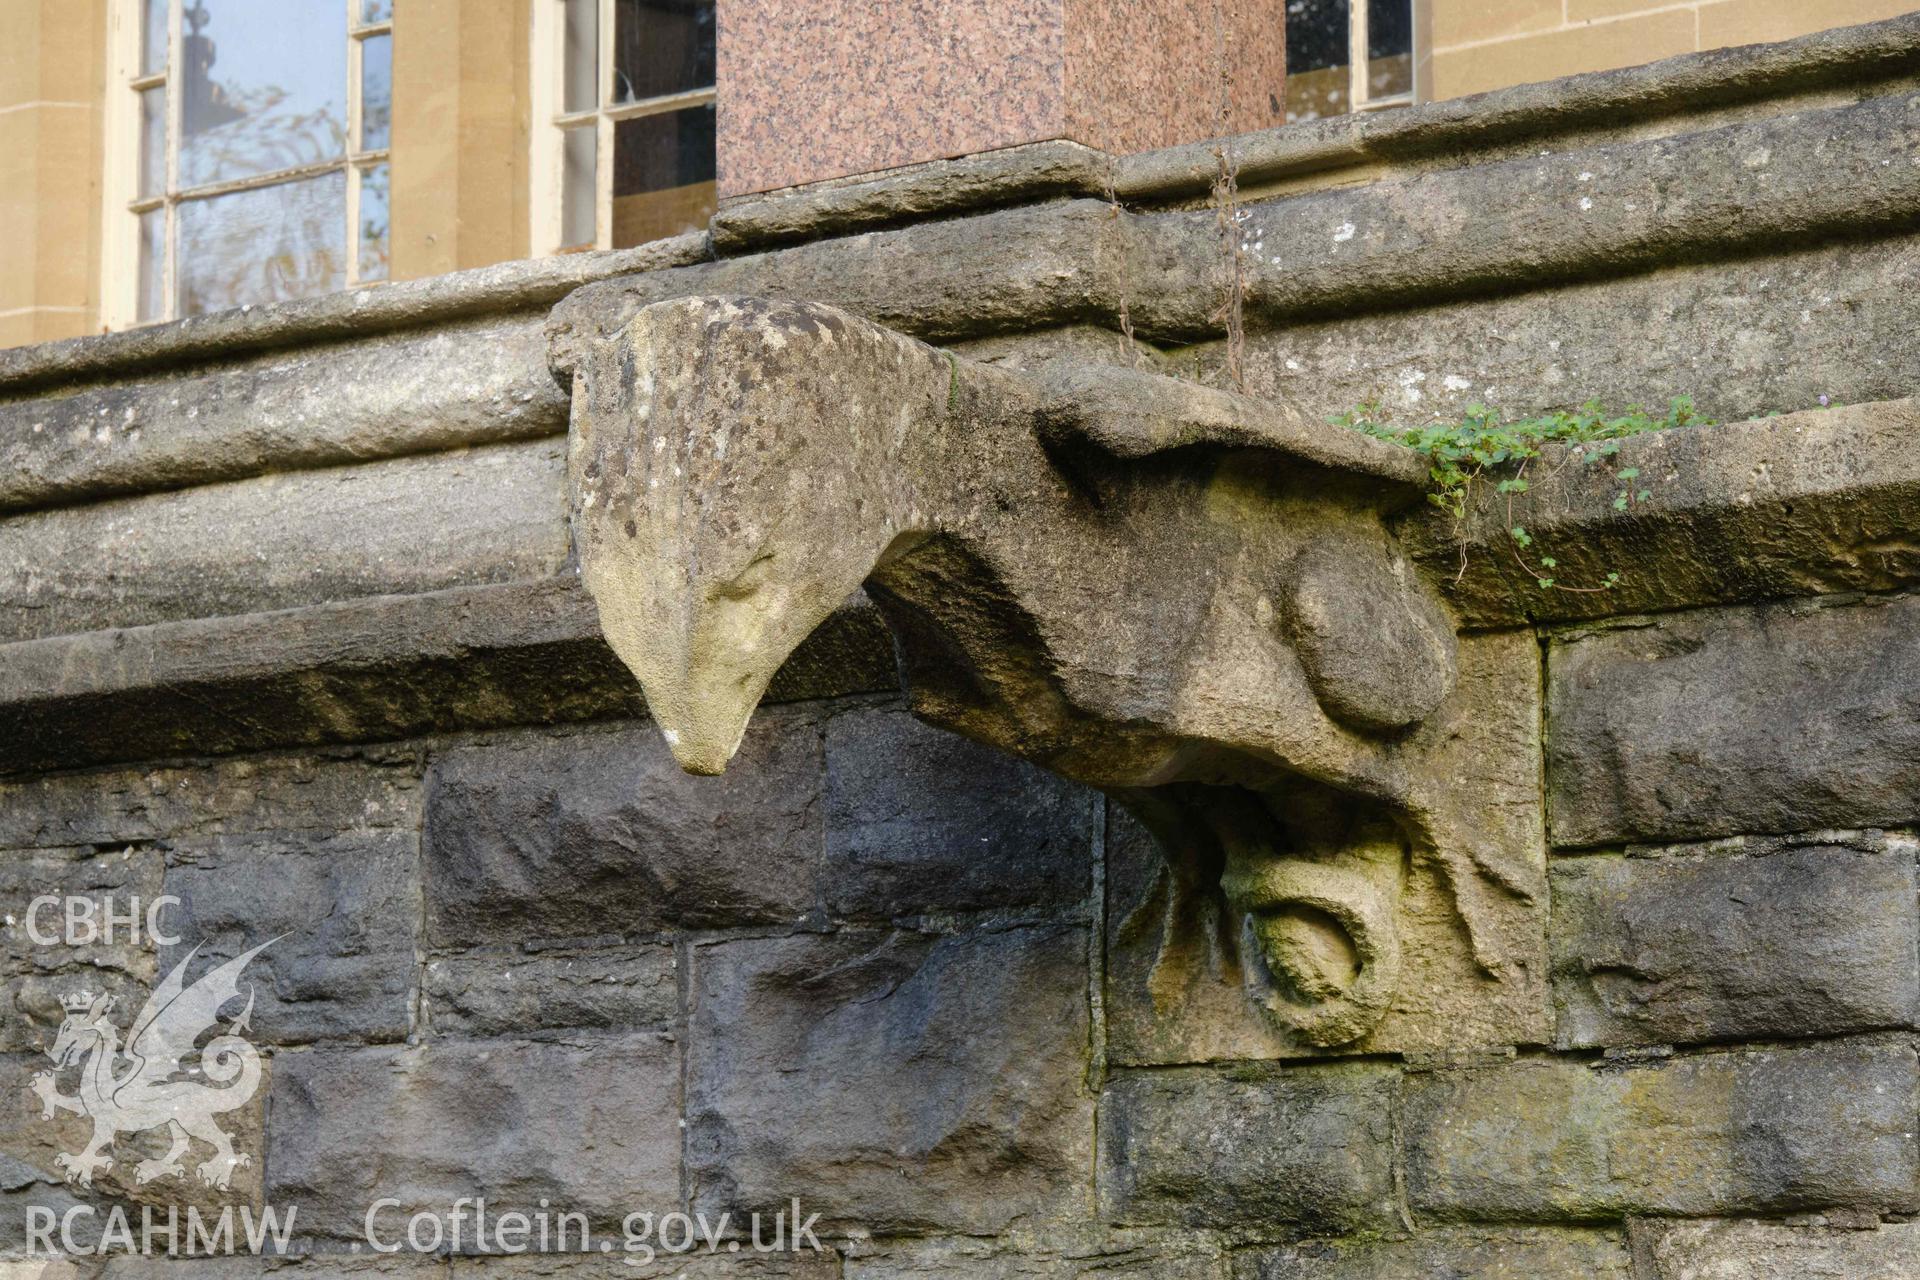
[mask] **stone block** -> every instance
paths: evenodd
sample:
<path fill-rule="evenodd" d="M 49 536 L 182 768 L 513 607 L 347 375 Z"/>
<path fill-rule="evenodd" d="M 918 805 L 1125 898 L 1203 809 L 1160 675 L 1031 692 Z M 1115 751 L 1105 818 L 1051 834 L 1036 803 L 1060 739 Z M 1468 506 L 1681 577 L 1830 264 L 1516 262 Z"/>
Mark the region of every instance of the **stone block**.
<path fill-rule="evenodd" d="M 1691 52 L 1696 48 L 1694 14 L 1683 10 L 1663 10 L 1649 14 L 1638 14 L 1598 25 L 1588 23 L 1436 54 L 1433 59 L 1434 94 L 1440 98 L 1454 98 L 1589 71 L 1628 66 Z"/>
<path fill-rule="evenodd" d="M 390 1278 L 394 1280 L 448 1280 L 451 1260 L 405 1253 L 393 1256 L 351 1256 L 332 1252 L 281 1258 L 243 1256 L 179 1258 L 118 1256 L 108 1258 L 98 1280 L 258 1280 L 262 1277 L 275 1277 L 279 1280 L 330 1280 Z"/>
<path fill-rule="evenodd" d="M 370 747 L 313 755 L 272 755 L 157 767 L 122 768 L 0 781 L 0 848 L 111 844 L 221 833 L 417 829 L 420 821 L 419 762 L 410 749 Z"/>
<path fill-rule="evenodd" d="M 295 1044 L 327 1039 L 398 1040 L 410 1033 L 420 937 L 419 837 L 413 831 L 302 832 L 205 836 L 182 841 L 169 854 L 163 888 L 181 900 L 169 918 L 180 942 L 160 949 L 159 970 L 163 975 L 193 952 L 197 964 L 231 959 L 254 946 L 271 941 L 242 974 L 242 990 L 255 994 L 254 1027 L 264 1043 Z"/>
<path fill-rule="evenodd" d="M 1576 847 L 1631 841 L 1667 841 L 1738 834 L 1903 825 L 1920 819 L 1920 598 L 1902 597 L 1828 608 L 1814 602 L 1666 614 L 1636 625 L 1557 636 L 1549 652 L 1547 775 L 1554 844 Z"/>
<path fill-rule="evenodd" d="M 990 1239 L 947 1238 L 850 1244 L 844 1270 L 845 1280 L 932 1280 L 966 1276 L 970 1280 L 1221 1280 L 1225 1275 L 1225 1255 L 1216 1241 L 1194 1234 L 1152 1233 L 1069 1228 Z"/>
<path fill-rule="evenodd" d="M 1586 856 L 1558 860 L 1550 871 L 1555 899 L 1551 943 L 1559 1018 L 1557 1041 L 1564 1047 L 1808 1037 L 1912 1025 L 1920 998 L 1920 929 L 1916 922 L 1915 845 L 1912 839 L 1870 835 L 1833 837 L 1815 843 L 1749 838 L 1621 856 Z"/>
<path fill-rule="evenodd" d="M 484 1197 L 498 1210 L 534 1211 L 541 1200 L 605 1226 L 640 1208 L 667 1212 L 680 1205 L 679 1052 L 666 1036 L 642 1034 L 541 1043 L 510 1040 L 440 1040 L 421 1047 L 320 1048 L 283 1054 L 275 1065 L 268 1167 L 268 1201 L 300 1203 L 302 1233 L 362 1240 L 366 1213 L 377 1198 L 400 1201 L 379 1226 L 388 1235 L 422 1210 L 444 1217 L 460 1197 Z"/>
<path fill-rule="evenodd" d="M 1093 830 L 1101 805 L 1098 795 L 1008 755 L 930 726 L 897 708 L 865 708 L 832 716 L 826 728 L 826 901 L 833 917 L 886 919 L 922 913 L 1016 907 L 1056 907 L 1083 901 L 1089 889 Z"/>
<path fill-rule="evenodd" d="M 816 911 L 822 843 L 820 735 L 809 713 L 781 708 L 757 716 L 737 759 L 722 778 L 693 777 L 682 772 L 651 723 L 561 735 L 531 732 L 447 751 L 433 765 L 425 836 L 429 938 L 438 947 L 651 933 L 672 928 L 792 923 Z"/>
<path fill-rule="evenodd" d="M 1215 19 L 1195 0 L 1118 4 L 1094 0 L 1015 0 L 930 10 L 912 23 L 897 22 L 888 7 L 861 0 L 822 0 L 803 15 L 769 0 L 735 0 L 738 6 L 719 27 L 719 80 L 738 85 L 736 104 L 721 120 L 718 144 L 719 190 L 726 196 L 769 190 L 1064 137 L 1115 152 L 1136 151 L 1283 124 L 1273 89 L 1286 74 L 1282 31 L 1259 10 L 1228 10 L 1221 45 L 1194 35 Z M 859 80 L 859 95 L 833 94 L 825 86 L 845 76 Z M 1232 68 L 1230 102 L 1221 107 L 1222 56 Z M 1230 127 L 1223 129 L 1217 111 L 1228 112 Z"/>
<path fill-rule="evenodd" d="M 1393 1223 L 1392 1115 L 1398 1072 L 1382 1067 L 1330 1065 L 1281 1068 L 1196 1069 L 1121 1073 L 1109 1079 L 1100 1110 L 1100 1200 L 1103 1219 L 1123 1225 L 1174 1225 L 1231 1228 L 1301 1226 L 1316 1230 L 1384 1229 Z"/>
<path fill-rule="evenodd" d="M 527 438 L 564 431 L 567 398 L 546 370 L 542 317 L 536 314 L 427 327 L 345 343 L 303 346 L 241 363 L 196 370 L 189 380 L 168 377 L 94 385 L 57 398 L 0 404 L 0 510 L 72 503 L 107 494 L 171 489 L 269 471 L 339 464 L 514 438 Z"/>
<path fill-rule="evenodd" d="M 43 1054 L 0 1056 L 0 1187 L 29 1190 L 24 1203 L 45 1205 L 64 1212 L 64 1196 L 98 1205 L 102 1214 L 111 1200 L 125 1204 L 137 1229 L 140 1204 L 152 1205 L 164 1215 L 165 1205 L 177 1205 L 182 1216 L 190 1205 L 204 1215 L 217 1215 L 224 1206 L 260 1208 L 265 1170 L 264 1125 L 275 1063 L 263 1060 L 259 1089 L 241 1105 L 214 1118 L 244 1163 L 232 1171 L 227 1189 L 206 1186 L 196 1176 L 203 1163 L 215 1157 L 212 1148 L 196 1141 L 179 1159 L 184 1171 L 139 1182 L 136 1167 L 143 1161 L 160 1159 L 170 1146 L 166 1128 L 120 1132 L 104 1153 L 112 1162 L 94 1172 L 91 1187 L 84 1190 L 66 1182 L 66 1174 L 54 1161 L 59 1154 L 79 1154 L 88 1144 L 94 1128 L 89 1118 L 62 1109 L 45 1119 L 32 1082 L 42 1071 L 53 1071 L 58 1092 L 71 1096 L 79 1091 L 81 1074 L 92 1064 L 91 1056 L 81 1066 L 60 1070 Z M 76 1236 L 86 1240 L 104 1224 L 98 1219 L 76 1223 Z M 130 1009 L 114 1018 L 123 1031 L 134 1015 Z"/>
<path fill-rule="evenodd" d="M 1840 241 L 1757 257 L 1677 263 L 1657 272 L 1583 280 L 1563 288 L 1513 291 L 1386 311 L 1359 308 L 1315 322 L 1252 330 L 1245 336 L 1248 394 L 1297 405 L 1316 422 L 1372 401 L 1390 421 L 1457 420 L 1476 402 L 1517 417 L 1576 407 L 1591 397 L 1617 409 L 1635 402 L 1662 411 L 1675 396 L 1692 396 L 1701 412 L 1731 426 L 1752 415 L 1810 409 L 1826 394 L 1839 407 L 1907 397 L 1914 389 L 1896 370 L 1920 354 L 1920 303 L 1905 286 L 1920 267 L 1920 237 L 1909 235 L 1871 241 Z M 1740 492 L 1738 462 L 1762 443 L 1748 438 L 1721 468 L 1712 455 L 1679 458 L 1680 474 L 1652 486 L 1660 499 L 1720 508 Z M 1616 563 L 1625 580 L 1753 573 L 1752 565 L 1717 556 L 1714 564 L 1670 564 L 1666 539 L 1654 564 Z M 1824 468 L 1807 468 L 1803 496 L 1820 480 L 1844 487 L 1859 503 L 1864 455 L 1827 455 Z M 1558 503 L 1515 500 L 1530 532 L 1557 528 Z M 1766 491 L 1796 483 L 1776 456 Z M 1767 281 L 1768 306 L 1753 306 L 1756 276 Z M 1890 368 L 1860 357 L 1869 350 L 1894 353 Z M 1610 594 L 1597 612 L 1619 612 L 1618 598 Z M 1430 571 L 1451 572 L 1437 551 Z M 1217 362 L 1217 352 L 1203 347 L 1196 357 Z M 1749 543 L 1749 553 L 1767 553 L 1765 543 Z M 1703 510 L 1697 528 L 1716 518 Z"/>
<path fill-rule="evenodd" d="M 49 1048 L 65 1015 L 60 998 L 80 991 L 107 992 L 138 1009 L 155 977 L 154 948 L 145 936 L 145 910 L 162 892 L 162 853 L 150 844 L 131 845 L 104 853 L 91 846 L 0 851 L 0 1014 L 0 1053 Z M 67 945 L 63 906 L 43 906 L 30 921 L 42 938 L 55 938 L 51 945 L 36 941 L 29 929 L 32 902 L 41 897 L 87 898 L 99 913 L 109 907 L 122 916 L 134 910 L 142 915 L 139 940 L 130 937 L 126 926 L 117 922 L 114 940 Z M 177 913 L 163 910 L 158 922 L 166 929 L 177 923 Z"/>
<path fill-rule="evenodd" d="M 1437 1229 L 1399 1240 L 1318 1240 L 1242 1251 L 1234 1257 L 1234 1280 L 1384 1280 L 1389 1277 L 1444 1277 L 1462 1280 L 1634 1280 L 1626 1244 L 1618 1231 L 1547 1228 Z"/>
<path fill-rule="evenodd" d="M 564 443 L 540 439 L 349 466 L 303 470 L 0 517 L 0 640 L 10 641 L 168 621 L 269 611 L 332 601 L 555 576 L 564 569 L 568 550 L 563 477 Z"/>
<path fill-rule="evenodd" d="M 440 957 L 426 963 L 425 980 L 429 1025 L 435 1033 L 473 1036 L 529 1034 L 538 1031 L 577 1028 L 624 1030 L 671 1027 L 678 1010 L 678 978 L 673 948 L 663 943 L 609 951 L 539 954 L 502 950 L 475 951 Z"/>
<path fill-rule="evenodd" d="M 1910 1209 L 1916 1206 L 1914 1124 L 1917 1075 L 1913 1049 L 1889 1044 L 1832 1043 L 1798 1049 L 1716 1053 L 1640 1065 L 1594 1067 L 1569 1061 L 1531 1061 L 1483 1070 L 1447 1070 L 1408 1077 L 1403 1126 L 1408 1201 L 1416 1214 L 1449 1220 L 1511 1221 L 1606 1218 L 1629 1213 L 1684 1215 L 1784 1212 L 1829 1206 Z"/>
<path fill-rule="evenodd" d="M 1920 1222 L 1890 1222 L 1865 1229 L 1753 1221 L 1705 1221 L 1648 1224 L 1637 1242 L 1650 1264 L 1644 1280 L 1812 1280 L 1822 1277 L 1850 1280 L 1907 1280 L 1920 1273 Z"/>
<path fill-rule="evenodd" d="M 710 1216 L 783 1206 L 793 1196 L 824 1219 L 873 1231 L 940 1230 L 987 1235 L 1017 1220 L 1048 1220 L 1084 1204 L 1092 1159 L 1093 1107 L 1086 1088 L 1089 1030 L 1086 933 L 1079 928 L 1047 924 L 950 935 L 860 931 L 719 943 L 695 949 L 688 1074 L 689 1178 L 694 1206 Z"/>
<path fill-rule="evenodd" d="M 625 1253 L 623 1243 L 617 1243 L 611 1255 L 557 1254 L 483 1258 L 457 1257 L 452 1260 L 454 1280 L 841 1280 L 839 1255 L 829 1248 L 815 1254 L 811 1249 L 756 1255 L 746 1251 L 730 1252 L 725 1244 L 710 1252 L 703 1241 L 694 1250 L 677 1254 L 655 1252 L 650 1261 L 643 1252 Z"/>

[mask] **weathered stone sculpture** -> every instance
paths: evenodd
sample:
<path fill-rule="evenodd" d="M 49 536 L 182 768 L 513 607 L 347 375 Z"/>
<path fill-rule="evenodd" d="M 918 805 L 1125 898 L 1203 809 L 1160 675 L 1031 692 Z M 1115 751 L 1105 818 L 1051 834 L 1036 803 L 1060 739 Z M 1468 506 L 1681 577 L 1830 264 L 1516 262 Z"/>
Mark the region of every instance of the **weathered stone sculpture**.
<path fill-rule="evenodd" d="M 864 586 L 890 623 L 915 711 L 928 720 L 1109 792 L 1151 828 L 1166 855 L 1167 872 L 1132 925 L 1159 932 L 1150 992 L 1171 1010 L 1198 984 L 1234 987 L 1268 1012 L 1280 1052 L 1355 1042 L 1398 1008 L 1403 1019 L 1473 1017 L 1448 1004 L 1498 1007 L 1508 1043 L 1531 1034 L 1538 999 L 1542 856 L 1532 804 L 1504 804 L 1501 777 L 1529 796 L 1538 769 L 1530 734 L 1480 725 L 1471 710 L 1490 682 L 1528 707 L 1536 680 L 1533 647 L 1458 640 L 1448 611 L 1399 551 L 1389 522 L 1420 501 L 1423 460 L 1390 444 L 1309 423 L 1287 410 L 1137 370 L 1072 366 L 1029 374 L 971 363 L 824 305 L 699 297 L 650 305 L 589 353 L 574 371 L 570 472 L 580 568 L 610 644 L 635 674 L 678 761 L 696 774 L 726 767 L 770 678 L 808 633 Z M 1413 865 L 1437 867 L 1454 907 L 1449 919 L 1411 919 L 1404 892 Z M 1472 984 L 1439 978 L 1447 948 L 1471 956 Z"/>

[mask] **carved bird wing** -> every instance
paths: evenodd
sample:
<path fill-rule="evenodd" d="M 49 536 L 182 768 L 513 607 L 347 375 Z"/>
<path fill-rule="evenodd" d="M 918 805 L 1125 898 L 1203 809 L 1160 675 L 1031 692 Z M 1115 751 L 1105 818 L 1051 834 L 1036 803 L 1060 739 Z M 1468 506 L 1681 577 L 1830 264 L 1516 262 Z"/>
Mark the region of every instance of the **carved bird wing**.
<path fill-rule="evenodd" d="M 1355 432 L 1314 423 L 1292 406 L 1272 404 L 1150 372 L 1094 366 L 1054 365 L 1040 374 L 1044 394 L 1039 424 L 1044 438 L 1082 437 L 1120 458 L 1137 458 L 1182 447 L 1205 444 L 1277 450 L 1305 464 L 1369 476 L 1419 493 L 1427 482 L 1428 461 L 1417 452 Z"/>
<path fill-rule="evenodd" d="M 181 1069 L 181 1061 L 192 1052 L 197 1038 L 216 1025 L 220 1009 L 239 995 L 238 977 L 247 964 L 277 938 L 257 946 L 214 969 L 189 986 L 184 983 L 185 970 L 199 949 L 196 945 L 153 991 L 130 1027 L 126 1055 L 135 1062 L 135 1070 L 115 1088 L 116 1098 L 122 1090 L 160 1084 Z"/>

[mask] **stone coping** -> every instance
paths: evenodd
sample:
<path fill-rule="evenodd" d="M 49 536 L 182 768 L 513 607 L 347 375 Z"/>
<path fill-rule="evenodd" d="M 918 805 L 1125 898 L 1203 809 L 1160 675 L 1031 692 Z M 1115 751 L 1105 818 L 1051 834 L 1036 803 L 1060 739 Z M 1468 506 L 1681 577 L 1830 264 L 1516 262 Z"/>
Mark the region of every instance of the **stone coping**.
<path fill-rule="evenodd" d="M 68 353 L 67 378 L 149 369 L 120 385 L 0 403 L 0 512 L 299 468 L 563 432 L 566 398 L 550 377 L 646 304 L 707 293 L 823 301 L 936 344 L 1080 325 L 1120 328 L 1169 344 L 1216 338 L 1224 265 L 1212 210 L 1126 211 L 1086 198 L 992 211 L 709 261 L 699 236 L 629 252 L 621 261 L 653 266 L 593 282 L 585 256 L 488 269 L 488 296 L 514 308 L 512 321 L 426 324 L 436 300 L 463 299 L 456 276 L 349 295 L 4 353 L 23 362 Z M 1920 92 L 1907 91 L 1829 107 L 1770 115 L 1688 133 L 1496 161 L 1248 204 L 1242 214 L 1244 309 L 1249 330 L 1647 273 L 1678 262 L 1703 263 L 1908 233 L 1920 227 Z M 303 324 L 340 303 L 372 313 L 413 316 L 412 335 L 361 336 L 333 320 L 328 343 L 159 374 L 167 358 L 235 356 L 256 342 L 295 342 Z M 538 307 L 560 296 L 543 330 Z"/>
<path fill-rule="evenodd" d="M 1216 172 L 1215 143 L 1201 143 L 1117 159 L 1069 143 L 1045 143 L 743 199 L 716 214 L 712 230 L 625 250 L 520 262 L 285 303 L 233 310 L 139 329 L 0 351 L 0 397 L 17 397 L 50 385 L 122 376 L 171 362 L 226 358 L 273 347 L 344 340 L 379 332 L 549 305 L 583 283 L 635 272 L 655 272 L 782 243 L 1065 196 L 1108 195 L 1135 204 L 1204 197 Z M 1920 72 L 1920 13 L 1782 42 L 1684 55 L 1639 67 L 1582 75 L 1401 110 L 1284 127 L 1228 140 L 1243 187 L 1301 174 L 1450 153 L 1505 146 L 1513 142 L 1719 109 L 1733 104 L 1865 85 Z"/>
<path fill-rule="evenodd" d="M 586 282 L 627 272 L 656 270 L 710 258 L 710 236 L 692 233 L 624 250 L 580 253 L 505 263 L 411 281 L 390 283 L 281 303 L 237 308 L 135 329 L 0 350 L 0 397 L 8 398 L 52 386 L 117 377 L 173 363 L 219 359 L 305 343 L 320 344 L 477 317 L 544 308 Z"/>

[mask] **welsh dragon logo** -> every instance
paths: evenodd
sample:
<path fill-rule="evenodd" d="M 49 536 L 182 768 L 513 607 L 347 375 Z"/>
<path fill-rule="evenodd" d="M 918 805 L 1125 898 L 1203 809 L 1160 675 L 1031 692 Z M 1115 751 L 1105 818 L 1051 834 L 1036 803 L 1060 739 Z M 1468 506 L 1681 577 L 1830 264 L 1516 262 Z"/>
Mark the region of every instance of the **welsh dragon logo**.
<path fill-rule="evenodd" d="M 92 1119 L 93 1132 L 83 1151 L 56 1155 L 55 1163 L 76 1186 L 91 1186 L 94 1173 L 113 1165 L 108 1149 L 118 1135 L 167 1127 L 171 1145 L 162 1156 L 135 1164 L 136 1184 L 186 1173 L 181 1161 L 195 1139 L 213 1148 L 214 1156 L 199 1164 L 196 1176 L 206 1186 L 227 1190 L 234 1169 L 251 1164 L 251 1156 L 238 1152 L 213 1117 L 246 1105 L 259 1088 L 261 1070 L 260 1054 L 246 1038 L 254 1000 L 250 988 L 245 1009 L 199 1050 L 194 1047 L 203 1034 L 219 1027 L 219 1010 L 239 996 L 238 977 L 247 964 L 276 938 L 208 972 L 191 986 L 184 985 L 185 970 L 199 949 L 195 947 L 152 992 L 129 1028 L 123 1050 L 119 1029 L 108 1019 L 111 997 L 83 992 L 62 998 L 66 1015 L 49 1055 L 60 1071 L 79 1066 L 79 1090 L 73 1095 L 60 1094 L 55 1071 L 36 1072 L 29 1087 L 41 1099 L 43 1120 L 63 1110 Z"/>

